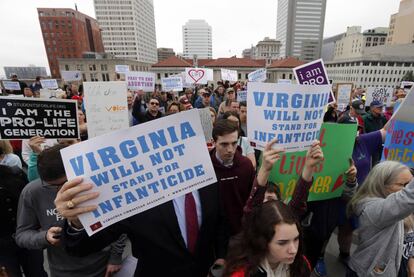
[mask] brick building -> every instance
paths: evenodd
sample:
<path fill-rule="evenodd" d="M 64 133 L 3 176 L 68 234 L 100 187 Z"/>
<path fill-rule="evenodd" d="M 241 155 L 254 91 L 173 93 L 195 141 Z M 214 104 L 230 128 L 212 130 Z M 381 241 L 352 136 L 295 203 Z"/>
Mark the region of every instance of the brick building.
<path fill-rule="evenodd" d="M 83 52 L 104 52 L 100 28 L 96 20 L 76 10 L 63 8 L 38 8 L 38 14 L 42 32 L 45 47 L 47 55 L 52 78 L 60 78 L 60 73 L 59 69 L 58 58 L 81 58 Z"/>

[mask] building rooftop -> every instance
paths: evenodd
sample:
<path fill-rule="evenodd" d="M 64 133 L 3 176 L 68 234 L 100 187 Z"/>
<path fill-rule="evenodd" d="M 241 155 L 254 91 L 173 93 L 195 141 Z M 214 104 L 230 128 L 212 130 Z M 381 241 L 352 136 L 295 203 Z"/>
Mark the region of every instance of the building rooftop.
<path fill-rule="evenodd" d="M 210 62 L 205 64 L 206 67 L 255 67 L 259 68 L 265 66 L 265 60 L 255 60 L 248 58 L 243 58 L 231 57 L 229 58 L 220 58 L 213 60 Z"/>
<path fill-rule="evenodd" d="M 189 60 L 182 59 L 176 56 L 172 56 L 168 58 L 157 63 L 152 65 L 152 67 L 193 67 L 192 60 L 190 64 Z"/>
<path fill-rule="evenodd" d="M 275 60 L 267 67 L 270 68 L 293 68 L 302 65 L 306 63 L 305 61 L 302 61 L 294 57 L 287 57 L 287 58 L 276 60 Z"/>

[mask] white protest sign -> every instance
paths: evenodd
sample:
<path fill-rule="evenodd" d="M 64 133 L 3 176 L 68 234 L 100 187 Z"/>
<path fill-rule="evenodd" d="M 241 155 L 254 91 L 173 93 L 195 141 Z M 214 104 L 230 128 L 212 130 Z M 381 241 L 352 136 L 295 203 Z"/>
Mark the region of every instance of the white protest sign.
<path fill-rule="evenodd" d="M 233 82 L 237 82 L 238 79 L 237 72 L 236 70 L 223 69 L 222 67 L 221 72 L 221 77 L 223 81 L 227 80 Z"/>
<path fill-rule="evenodd" d="M 238 91 L 237 94 L 237 101 L 240 102 L 247 101 L 247 90 L 241 90 L 243 91 Z"/>
<path fill-rule="evenodd" d="M 125 82 L 117 81 L 110 82 L 84 82 L 84 103 L 87 117 L 88 127 L 87 129 L 88 133 L 88 138 L 91 138 L 117 130 L 128 128 L 129 124 L 127 100 L 127 88 Z"/>
<path fill-rule="evenodd" d="M 54 97 L 56 97 L 56 91 L 54 90 L 46 89 L 42 88 L 41 90 L 40 88 L 40 98 L 44 99 L 48 99 Z"/>
<path fill-rule="evenodd" d="M 351 95 L 353 84 L 351 83 L 345 83 L 341 84 L 338 84 L 337 87 L 337 95 L 336 99 L 338 107 L 338 110 L 345 110 L 345 109 L 349 104 L 351 100 Z"/>
<path fill-rule="evenodd" d="M 170 77 L 168 78 L 161 78 L 162 88 L 162 90 L 167 92 L 170 91 L 182 91 L 183 89 L 182 77 Z"/>
<path fill-rule="evenodd" d="M 56 79 L 41 79 L 40 82 L 43 89 L 56 89 L 58 88 L 58 84 Z"/>
<path fill-rule="evenodd" d="M 124 73 L 129 72 L 129 65 L 115 65 L 115 72 L 118 73 Z"/>
<path fill-rule="evenodd" d="M 213 79 L 213 71 L 212 69 L 204 68 L 185 68 L 185 82 L 191 84 L 207 84 L 208 81 L 212 81 Z"/>
<path fill-rule="evenodd" d="M 146 92 L 153 92 L 155 87 L 155 73 L 147 72 L 141 72 L 131 71 L 125 73 L 128 89 L 130 89 L 135 91 L 140 90 L 142 90 Z"/>
<path fill-rule="evenodd" d="M 21 90 L 21 88 L 19 82 L 15 81 L 2 81 L 4 89 L 9 90 Z"/>
<path fill-rule="evenodd" d="M 414 102 L 414 88 L 413 86 L 401 103 L 398 108 L 394 113 L 390 120 L 396 119 L 395 120 L 403 121 L 411 123 L 414 123 L 414 114 L 413 110 Z"/>
<path fill-rule="evenodd" d="M 61 71 L 61 75 L 63 80 L 66 81 L 78 81 L 82 80 L 82 75 L 80 71 Z"/>
<path fill-rule="evenodd" d="M 267 70 L 266 68 L 262 68 L 248 74 L 248 81 L 251 82 L 264 82 L 267 78 Z"/>
<path fill-rule="evenodd" d="M 392 100 L 392 90 L 391 88 L 381 87 L 368 87 L 366 91 L 366 99 L 365 106 L 370 106 L 371 102 L 377 100 L 375 101 L 379 101 L 382 103 L 387 106 L 389 106 Z"/>
<path fill-rule="evenodd" d="M 329 100 L 331 85 L 293 85 L 268 83 L 248 82 L 247 105 L 247 112 L 251 118 L 255 119 L 247 121 L 248 138 L 254 148 L 263 150 L 267 142 L 275 138 L 279 139 L 277 146 L 284 147 L 287 152 L 302 151 L 311 145 L 312 141 L 319 138 L 319 132 L 323 121 L 324 109 Z"/>
<path fill-rule="evenodd" d="M 119 221 L 162 204 L 175 198 L 206 186 L 217 181 L 214 169 L 207 149 L 199 116 L 198 111 L 194 109 L 165 117 L 152 121 L 90 139 L 61 150 L 67 178 L 72 179 L 78 176 L 83 176 L 83 181 L 93 185 L 92 191 L 100 191 L 98 198 L 85 202 L 84 205 L 97 205 L 97 209 L 92 212 L 80 215 L 80 220 L 88 234 L 91 235 Z"/>
<path fill-rule="evenodd" d="M 207 108 L 197 109 L 198 110 L 201 123 L 204 133 L 204 135 L 206 142 L 210 142 L 212 140 L 213 122 L 211 116 L 210 110 L 207 106 Z"/>
<path fill-rule="evenodd" d="M 278 79 L 277 82 L 279 84 L 291 84 L 292 83 L 290 79 Z"/>

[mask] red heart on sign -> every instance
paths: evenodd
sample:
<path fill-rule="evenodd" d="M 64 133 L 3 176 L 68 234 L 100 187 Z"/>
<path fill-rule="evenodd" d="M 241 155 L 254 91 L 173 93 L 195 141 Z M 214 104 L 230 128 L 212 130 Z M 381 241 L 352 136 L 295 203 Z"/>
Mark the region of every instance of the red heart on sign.
<path fill-rule="evenodd" d="M 196 83 L 203 78 L 204 74 L 205 74 L 204 70 L 198 69 L 200 70 L 192 69 L 188 71 L 188 75 L 194 80 L 194 83 Z"/>
<path fill-rule="evenodd" d="M 331 192 L 333 192 L 340 187 L 343 183 L 343 176 L 341 175 L 339 175 L 332 188 Z"/>

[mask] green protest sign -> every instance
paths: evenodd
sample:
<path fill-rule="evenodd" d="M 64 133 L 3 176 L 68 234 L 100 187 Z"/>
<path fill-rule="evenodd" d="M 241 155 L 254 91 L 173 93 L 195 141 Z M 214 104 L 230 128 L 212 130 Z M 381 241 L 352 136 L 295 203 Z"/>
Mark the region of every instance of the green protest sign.
<path fill-rule="evenodd" d="M 342 194 L 344 179 L 343 173 L 349 168 L 349 158 L 351 158 L 355 140 L 356 130 L 356 124 L 346 124 L 324 123 L 321 128 L 320 137 L 321 144 L 324 155 L 325 161 L 318 169 L 314 177 L 314 182 L 310 190 L 308 201 L 324 200 L 338 197 Z M 274 166 L 270 174 L 269 181 L 275 182 L 279 186 L 283 200 L 291 197 L 298 179 L 305 163 L 306 151 L 305 151 L 284 154 L 279 161 Z"/>

